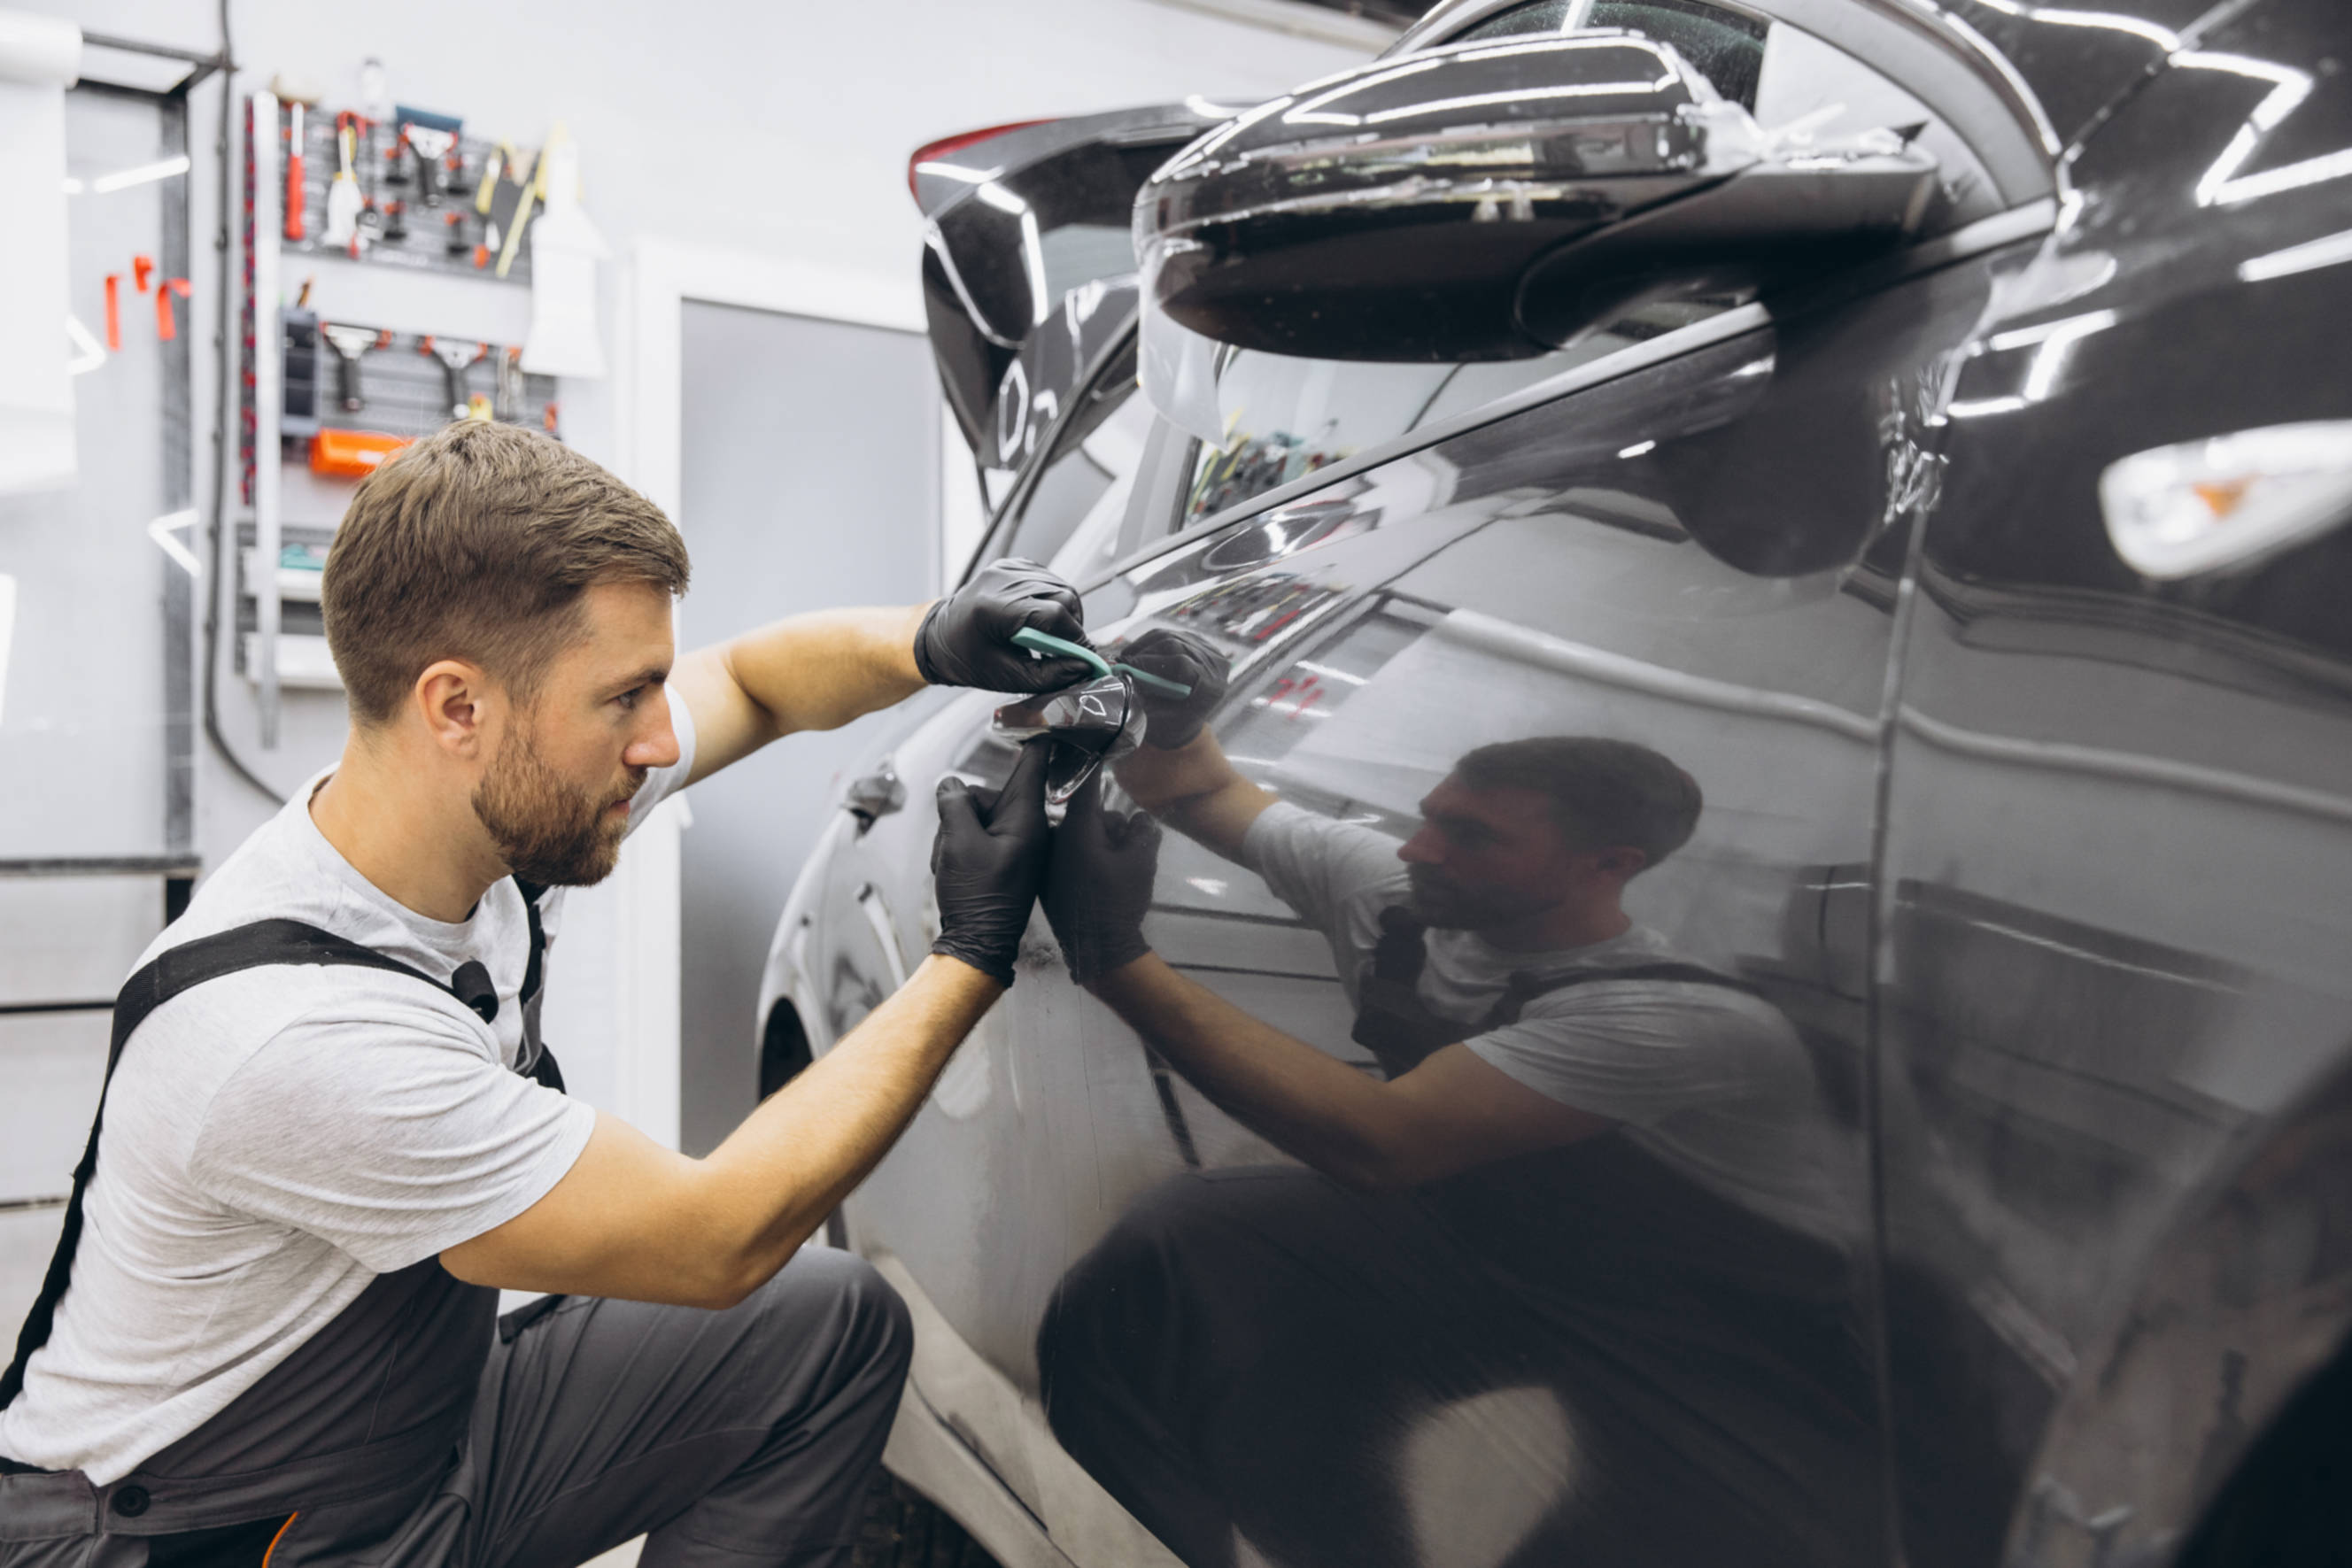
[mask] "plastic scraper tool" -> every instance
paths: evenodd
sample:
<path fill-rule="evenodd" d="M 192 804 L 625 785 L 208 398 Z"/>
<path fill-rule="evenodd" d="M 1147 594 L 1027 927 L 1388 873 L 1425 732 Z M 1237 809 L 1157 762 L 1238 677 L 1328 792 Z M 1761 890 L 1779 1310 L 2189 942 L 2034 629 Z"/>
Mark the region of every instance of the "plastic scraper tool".
<path fill-rule="evenodd" d="M 1036 653 L 1076 658 L 1092 666 L 1100 676 L 1108 677 L 1115 674 L 1124 674 L 1139 685 L 1173 698 L 1190 697 L 1193 688 L 1189 685 L 1174 682 L 1125 664 L 1114 664 L 1090 648 L 1025 626 L 1013 633 L 1010 641 L 1015 645 Z"/>

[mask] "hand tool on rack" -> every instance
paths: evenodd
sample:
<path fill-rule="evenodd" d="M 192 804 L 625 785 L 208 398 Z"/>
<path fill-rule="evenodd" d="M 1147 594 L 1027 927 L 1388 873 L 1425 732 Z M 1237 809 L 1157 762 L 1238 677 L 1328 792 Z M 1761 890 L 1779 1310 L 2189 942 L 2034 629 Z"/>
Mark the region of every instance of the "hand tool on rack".
<path fill-rule="evenodd" d="M 474 204 L 477 214 L 485 218 L 490 217 L 499 182 L 514 159 L 513 151 L 509 144 L 502 141 L 496 145 L 485 160 L 476 193 Z"/>
<path fill-rule="evenodd" d="M 107 274 L 104 280 L 105 319 L 105 333 L 107 348 L 111 351 L 121 351 L 120 301 L 120 287 L 122 274 Z"/>
<path fill-rule="evenodd" d="M 524 376 L 520 365 L 521 351 L 520 346 L 510 346 L 504 350 L 496 367 L 496 390 L 493 405 L 494 417 L 502 420 L 520 419 L 526 392 Z"/>
<path fill-rule="evenodd" d="M 336 132 L 339 168 L 329 188 L 323 242 L 334 247 L 356 246 L 359 242 L 358 227 L 362 198 L 354 173 L 355 136 L 359 117 L 348 110 L 337 115 Z"/>
<path fill-rule="evenodd" d="M 148 292 L 151 279 L 156 269 L 156 265 L 152 257 L 142 255 L 134 255 L 132 258 L 132 274 L 135 289 L 141 293 Z"/>
<path fill-rule="evenodd" d="M 304 174 L 305 107 L 299 100 L 289 104 L 289 146 L 286 160 L 286 182 L 284 205 L 284 235 L 287 240 L 299 242 L 305 238 L 306 197 Z"/>
<path fill-rule="evenodd" d="M 382 433 L 323 427 L 312 436 L 310 450 L 310 465 L 314 472 L 329 476 L 363 478 L 380 465 L 386 458 L 411 443 L 413 439 Z"/>
<path fill-rule="evenodd" d="M 490 345 L 481 342 L 468 343 L 452 342 L 428 335 L 421 340 L 420 352 L 437 361 L 442 370 L 445 382 L 446 411 L 454 421 L 470 417 L 470 401 L 466 383 L 467 371 L 488 354 Z"/>
<path fill-rule="evenodd" d="M 461 211 L 453 211 L 445 214 L 445 251 L 451 258 L 464 258 L 472 251 L 478 248 L 470 238 L 466 226 L 467 214 Z"/>
<path fill-rule="evenodd" d="M 538 197 L 541 171 L 545 162 L 545 148 L 534 160 L 531 170 L 519 180 L 520 189 L 514 212 L 508 224 L 504 245 L 500 249 L 495 275 L 502 278 L 506 277 L 519 250 L 522 235 L 530 221 L 533 201 Z"/>
<path fill-rule="evenodd" d="M 415 156 L 418 178 L 425 205 L 438 207 L 442 198 L 441 162 L 457 147 L 463 122 L 457 117 L 401 106 L 396 110 L 400 136 Z"/>
<path fill-rule="evenodd" d="M 397 245 L 405 242 L 409 234 L 405 214 L 405 203 L 395 199 L 386 203 L 383 209 L 384 218 L 383 238 L 386 243 Z"/>
<path fill-rule="evenodd" d="M 337 358 L 338 404 L 345 413 L 356 413 L 366 406 L 361 385 L 360 366 L 362 356 L 374 350 L 389 346 L 391 332 L 346 324 L 321 323 L 319 331 Z"/>
<path fill-rule="evenodd" d="M 280 436 L 281 442 L 306 439 L 320 429 L 323 400 L 321 352 L 317 318 L 307 307 L 310 289 L 307 282 L 301 298 L 280 313 L 281 396 Z"/>
<path fill-rule="evenodd" d="M 404 122 L 400 132 L 415 157 L 423 202 L 428 206 L 439 206 L 441 200 L 440 183 L 437 172 L 440 161 L 455 139 L 450 133 L 430 127 Z"/>

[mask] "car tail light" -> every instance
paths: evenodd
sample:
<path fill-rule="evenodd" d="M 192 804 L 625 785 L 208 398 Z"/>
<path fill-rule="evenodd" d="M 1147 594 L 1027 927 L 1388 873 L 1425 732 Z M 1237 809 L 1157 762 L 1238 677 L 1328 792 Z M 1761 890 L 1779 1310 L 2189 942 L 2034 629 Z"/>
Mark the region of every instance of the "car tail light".
<path fill-rule="evenodd" d="M 2110 541 L 2126 564 L 2151 580 L 2176 580 L 2254 562 L 2322 534 L 2352 517 L 2352 421 L 2327 421 L 2257 428 L 2144 451 L 2110 464 L 2100 478 L 2099 494 Z"/>
<path fill-rule="evenodd" d="M 957 152 L 1015 131 L 1049 122 L 1043 119 L 1006 123 L 969 131 L 930 141 L 917 148 L 910 156 L 908 168 L 908 181 L 910 193 L 919 201 L 917 176 L 923 164 L 942 161 Z M 971 172 L 950 165 L 948 170 L 951 177 L 972 178 Z"/>

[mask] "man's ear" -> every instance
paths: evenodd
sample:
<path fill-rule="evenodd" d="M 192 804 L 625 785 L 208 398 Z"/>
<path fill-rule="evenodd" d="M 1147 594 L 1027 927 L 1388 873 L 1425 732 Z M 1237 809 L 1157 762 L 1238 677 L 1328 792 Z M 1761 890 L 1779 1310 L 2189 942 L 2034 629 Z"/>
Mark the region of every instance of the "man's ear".
<path fill-rule="evenodd" d="M 1592 852 L 1592 864 L 1599 870 L 1620 880 L 1629 880 L 1648 865 L 1648 857 L 1642 850 L 1629 846 L 1613 846 Z"/>
<path fill-rule="evenodd" d="M 436 746 L 452 756 L 470 760 L 479 759 L 487 748 L 487 730 L 502 698 L 479 667 L 458 660 L 443 660 L 431 664 L 419 675 L 411 697 L 427 732 Z"/>

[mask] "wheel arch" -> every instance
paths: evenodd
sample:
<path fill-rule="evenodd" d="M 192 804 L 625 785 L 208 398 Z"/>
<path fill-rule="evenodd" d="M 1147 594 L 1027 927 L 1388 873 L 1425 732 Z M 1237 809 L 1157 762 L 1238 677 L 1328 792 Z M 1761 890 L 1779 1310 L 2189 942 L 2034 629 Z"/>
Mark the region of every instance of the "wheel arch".
<path fill-rule="evenodd" d="M 2084 1568 L 2109 1563 L 2217 1563 L 2251 1493 L 2274 1492 L 2277 1466 L 2302 1463 L 2294 1446 L 2316 1421 L 2339 1437 L 2352 1407 L 2352 1069 L 2349 1048 L 2318 1086 L 2250 1136 L 2152 1251 L 2129 1303 L 2077 1357 L 2078 1373 L 2053 1412 L 2011 1521 L 2004 1561 L 2013 1568 Z"/>

